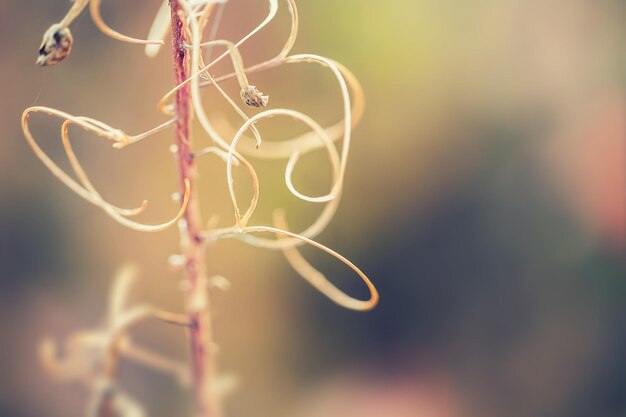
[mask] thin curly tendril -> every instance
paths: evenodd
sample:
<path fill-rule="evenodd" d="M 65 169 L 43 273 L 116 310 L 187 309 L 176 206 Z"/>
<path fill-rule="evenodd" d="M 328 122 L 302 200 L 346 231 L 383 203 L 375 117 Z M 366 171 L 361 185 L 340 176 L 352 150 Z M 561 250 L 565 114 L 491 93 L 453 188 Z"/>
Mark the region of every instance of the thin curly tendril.
<path fill-rule="evenodd" d="M 313 240 L 328 224 L 336 211 L 342 190 L 351 139 L 351 130 L 355 122 L 352 118 L 360 119 L 363 106 L 362 91 L 354 76 L 344 67 L 330 59 L 311 54 L 288 55 L 296 36 L 297 14 L 293 1 L 288 1 L 292 17 L 292 31 L 281 53 L 273 59 L 246 69 L 238 49 L 241 44 L 272 19 L 276 13 L 277 2 L 270 0 L 270 12 L 267 18 L 248 35 L 236 43 L 221 40 L 200 42 L 201 12 L 195 13 L 188 2 L 182 1 L 187 14 L 191 44 L 185 46 L 192 50 L 192 67 L 196 70 L 187 81 L 191 84 L 192 99 L 195 113 L 208 136 L 217 144 L 218 148 L 210 147 L 200 152 L 220 154 L 214 150 L 227 144 L 206 115 L 198 90 L 202 86 L 214 85 L 218 91 L 244 120 L 243 125 L 238 129 L 228 147 L 228 155 L 224 159 L 226 163 L 227 184 L 235 214 L 235 223 L 233 227 L 206 231 L 203 236 L 207 242 L 229 237 L 237 237 L 247 243 L 265 248 L 282 250 L 287 260 L 298 273 L 332 301 L 346 308 L 362 311 L 372 309 L 378 303 L 378 295 L 371 281 L 360 270 L 344 257 Z M 323 128 L 309 116 L 297 111 L 288 109 L 270 109 L 249 117 L 241 109 L 218 85 L 226 77 L 213 77 L 207 70 L 229 54 L 235 71 L 230 76 L 236 77 L 240 87 L 245 90 L 249 84 L 247 73 L 284 64 L 299 63 L 316 63 L 329 69 L 334 75 L 339 85 L 343 102 L 343 120 L 327 128 Z M 285 180 L 288 189 L 294 196 L 305 201 L 317 203 L 327 203 L 321 214 L 313 224 L 300 234 L 288 231 L 284 214 L 275 217 L 276 227 L 248 225 L 254 213 L 258 199 L 256 190 L 257 178 L 256 173 L 252 176 L 255 190 L 251 203 L 243 215 L 236 197 L 232 167 L 238 161 L 245 161 L 236 150 L 246 130 L 252 130 L 255 137 L 254 149 L 249 152 L 249 156 L 274 159 L 286 159 Z M 370 300 L 357 300 L 342 292 L 308 262 L 295 248 L 302 244 L 309 244 L 332 255 L 353 269 L 363 280 L 370 291 Z M 332 169 L 332 184 L 330 192 L 322 196 L 307 196 L 296 189 L 292 179 L 293 173 L 301 155 L 324 146 L 327 151 Z M 262 142 L 255 125 L 261 120 L 278 116 L 286 116 L 305 123 L 312 131 L 284 142 Z M 226 52 L 203 67 L 200 52 L 201 48 L 221 45 L 227 46 Z M 159 106 L 163 112 L 168 110 L 167 100 L 185 81 L 164 95 Z M 337 151 L 332 140 L 343 138 L 340 155 Z M 274 233 L 278 239 L 263 238 L 255 235 L 261 233 Z M 355 97 L 355 105 L 351 106 L 348 83 Z M 268 152 L 266 145 L 273 143 L 278 146 Z M 201 85 L 199 78 L 205 78 L 209 81 Z"/>
<path fill-rule="evenodd" d="M 235 226 L 205 231 L 203 235 L 207 242 L 228 237 L 236 237 L 248 244 L 272 250 L 281 250 L 293 268 L 316 288 L 339 305 L 356 310 L 368 310 L 377 304 L 378 295 L 370 280 L 355 266 L 342 256 L 313 240 L 328 226 L 336 211 L 342 195 L 353 128 L 362 119 L 364 106 L 363 90 L 355 76 L 344 66 L 331 59 L 312 54 L 290 54 L 297 38 L 299 19 L 295 0 L 285 0 L 290 16 L 290 31 L 278 54 L 268 60 L 246 67 L 239 48 L 273 20 L 279 9 L 279 0 L 268 0 L 269 10 L 264 19 L 247 34 L 236 42 L 215 38 L 217 24 L 212 27 L 208 42 L 201 38 L 216 5 L 220 13 L 226 1 L 208 0 L 180 0 L 186 23 L 183 28 L 190 41 L 185 47 L 191 51 L 191 75 L 164 95 L 159 102 L 158 109 L 165 115 L 174 115 L 170 99 L 180 89 L 189 84 L 194 114 L 203 130 L 214 144 L 191 152 L 194 158 L 215 153 L 225 164 L 227 184 L 234 211 Z M 131 136 L 100 121 L 88 117 L 76 116 L 45 107 L 32 107 L 24 112 L 22 123 L 26 138 L 35 153 L 54 175 L 83 198 L 102 209 L 116 221 L 135 230 L 150 231 L 162 230 L 178 221 L 186 209 L 190 191 L 188 181 L 180 211 L 174 219 L 159 225 L 145 225 L 126 219 L 145 211 L 146 201 L 136 208 L 124 209 L 110 204 L 99 194 L 76 157 L 69 138 L 68 129 L 73 124 L 113 142 L 114 147 L 120 149 L 144 139 L 176 122 L 173 118 L 139 135 Z M 308 115 L 292 109 L 269 109 L 250 116 L 219 84 L 236 77 L 244 103 L 257 107 L 267 106 L 268 98 L 250 84 L 248 76 L 263 70 L 296 63 L 315 63 L 331 71 L 337 81 L 342 99 L 342 118 L 334 124 L 323 127 Z M 259 179 L 253 164 L 242 155 L 254 158 L 286 161 L 284 179 L 288 192 L 303 201 L 324 204 L 322 211 L 306 229 L 299 233 L 289 232 L 284 212 L 274 216 L 275 227 L 250 225 L 260 197 Z M 356 300 L 337 289 L 298 252 L 297 246 L 309 244 L 328 253 L 348 265 L 362 278 L 370 290 L 370 300 Z M 42 112 L 64 119 L 61 131 L 62 143 L 77 181 L 56 165 L 37 144 L 27 126 L 31 112 Z M 331 170 L 331 189 L 323 195 L 313 196 L 301 192 L 294 183 L 293 176 L 301 156 L 322 148 L 326 150 Z M 145 44 L 145 52 L 149 57 L 157 54 L 169 29 L 169 10 L 167 0 L 162 2 L 146 40 L 129 37 L 114 30 L 105 23 L 100 12 L 101 0 L 91 0 L 90 13 L 97 27 L 109 36 L 122 41 Z M 256 126 L 258 122 L 273 117 L 287 117 L 305 124 L 310 131 L 284 140 L 264 141 Z M 212 85 L 244 122 L 237 128 L 231 127 L 225 119 L 218 116 L 211 121 L 202 103 L 201 90 Z M 248 207 L 242 215 L 236 196 L 233 166 L 245 166 L 252 183 L 253 194 Z M 76 0 L 60 24 L 66 27 L 83 11 L 89 0 Z M 233 72 L 214 77 L 209 71 L 225 58 L 230 58 Z M 206 64 L 202 51 L 225 45 L 225 51 Z M 276 235 L 276 239 L 259 236 L 268 233 Z M 244 135 L 251 130 L 253 139 Z M 339 152 L 334 143 L 340 140 Z"/>
<path fill-rule="evenodd" d="M 145 133 L 134 136 L 130 136 L 118 129 L 113 128 L 101 122 L 87 117 L 75 116 L 47 107 L 31 107 L 24 111 L 21 121 L 25 137 L 35 154 L 56 177 L 73 191 L 86 200 L 102 209 L 117 222 L 133 230 L 148 232 L 155 232 L 165 230 L 177 222 L 183 215 L 187 207 L 190 195 L 190 185 L 187 181 L 181 206 L 176 216 L 167 222 L 155 225 L 147 225 L 132 221 L 126 218 L 142 213 L 147 207 L 148 202 L 144 200 L 139 207 L 131 209 L 124 209 L 114 206 L 103 199 L 91 182 L 79 162 L 71 145 L 68 134 L 68 129 L 71 124 L 75 124 L 85 130 L 118 144 L 128 145 L 144 138 Z M 28 126 L 31 113 L 42 112 L 52 116 L 64 119 L 61 130 L 61 135 L 63 146 L 71 166 L 79 181 L 74 180 L 63 170 L 43 151 L 34 138 Z M 149 131 L 153 133 L 171 124 L 169 122 Z"/>

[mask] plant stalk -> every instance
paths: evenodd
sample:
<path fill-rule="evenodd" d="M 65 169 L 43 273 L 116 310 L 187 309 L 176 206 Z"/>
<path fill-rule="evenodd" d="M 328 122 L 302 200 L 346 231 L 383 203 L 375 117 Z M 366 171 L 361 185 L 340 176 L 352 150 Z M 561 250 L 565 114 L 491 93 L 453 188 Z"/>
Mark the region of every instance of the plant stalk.
<path fill-rule="evenodd" d="M 196 410 L 199 417 L 220 417 L 221 412 L 214 386 L 214 350 L 213 346 L 206 272 L 205 248 L 200 235 L 202 224 L 199 202 L 195 195 L 194 179 L 196 171 L 191 146 L 190 130 L 192 113 L 190 85 L 188 84 L 178 90 L 176 94 L 176 139 L 180 194 L 185 191 L 185 182 L 188 181 L 191 187 L 191 194 L 187 210 L 184 215 L 185 227 L 181 229 L 182 250 L 186 257 L 185 271 L 188 284 L 185 296 L 185 308 L 189 317 L 190 327 L 189 333 L 193 388 L 195 393 Z M 173 50 L 173 62 L 176 85 L 184 82 L 188 77 L 190 69 L 190 53 L 184 46 L 188 42 L 185 30 L 185 19 L 178 0 L 170 0 Z"/>

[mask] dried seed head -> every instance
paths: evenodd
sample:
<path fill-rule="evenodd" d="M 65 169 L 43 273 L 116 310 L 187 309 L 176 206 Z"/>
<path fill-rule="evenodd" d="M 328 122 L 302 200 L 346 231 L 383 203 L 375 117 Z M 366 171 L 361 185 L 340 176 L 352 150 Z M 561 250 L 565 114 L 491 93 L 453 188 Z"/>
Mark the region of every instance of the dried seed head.
<path fill-rule="evenodd" d="M 39 50 L 39 56 L 36 62 L 37 66 L 49 66 L 57 64 L 70 54 L 73 42 L 73 38 L 70 29 L 57 23 L 52 25 L 44 34 L 41 46 Z"/>
<path fill-rule="evenodd" d="M 265 95 L 261 92 L 254 86 L 250 85 L 247 90 L 241 89 L 241 97 L 245 104 L 250 107 L 255 107 L 257 108 L 262 107 L 266 107 L 269 101 L 269 96 Z"/>

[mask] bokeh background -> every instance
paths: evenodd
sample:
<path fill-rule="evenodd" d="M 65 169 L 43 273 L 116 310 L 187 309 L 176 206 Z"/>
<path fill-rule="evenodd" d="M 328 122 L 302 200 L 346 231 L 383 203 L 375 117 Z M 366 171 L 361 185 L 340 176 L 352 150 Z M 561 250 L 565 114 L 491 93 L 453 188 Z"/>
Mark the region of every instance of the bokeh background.
<path fill-rule="evenodd" d="M 232 289 L 212 296 L 220 369 L 239 378 L 239 388 L 227 401 L 227 416 L 494 417 L 614 417 L 626 415 L 626 50 L 626 2 L 615 0 L 394 0 L 300 1 L 301 29 L 294 52 L 318 53 L 339 60 L 358 74 L 367 94 L 367 112 L 355 132 L 342 206 L 320 241 L 348 256 L 371 276 L 381 292 L 381 304 L 373 313 L 356 313 L 336 307 L 294 274 L 280 254 L 247 247 L 239 241 L 225 241 L 209 251 L 210 270 L 231 280 Z M 135 134 L 164 120 L 154 109 L 158 98 L 171 87 L 173 77 L 167 48 L 157 59 L 146 59 L 140 46 L 118 43 L 97 32 L 86 12 L 72 27 L 76 43 L 71 57 L 57 67 L 42 69 L 33 66 L 43 31 L 67 11 L 67 0 L 5 0 L 0 3 L 0 364 L 0 417 L 82 416 L 87 394 L 79 385 L 60 384 L 45 376 L 36 360 L 37 343 L 46 335 L 61 341 L 75 330 L 101 325 L 112 275 L 123 262 L 134 261 L 142 267 L 142 278 L 133 298 L 181 309 L 180 274 L 168 270 L 167 257 L 177 251 L 177 231 L 145 235 L 122 228 L 57 182 L 27 148 L 18 123 L 22 109 L 34 104 L 52 106 L 71 113 L 94 117 Z M 152 204 L 142 219 L 154 223 L 174 214 L 175 167 L 170 154 L 171 132 L 165 132 L 121 152 L 76 130 L 76 148 L 102 194 L 118 205 L 133 205 L 145 198 Z M 251 76 L 251 82 L 271 96 L 271 106 L 303 109 L 325 124 L 340 118 L 340 97 L 331 75 L 316 66 L 294 65 Z M 171 378 L 124 362 L 121 375 L 123 387 L 144 403 L 152 417 L 188 415 L 190 398 Z M 319 207 L 303 205 L 288 194 L 281 179 L 284 162 L 258 162 L 263 195 L 256 223 L 268 224 L 273 207 L 286 207 L 291 227 L 300 229 L 313 219 Z M 200 165 L 204 215 L 219 214 L 221 226 L 232 222 L 223 163 L 208 156 Z M 103 14 L 113 27 L 137 37 L 145 36 L 159 1 L 104 1 Z M 236 41 L 263 18 L 267 6 L 260 0 L 231 0 L 226 8 L 219 36 Z M 288 16 L 283 6 L 277 19 L 241 51 L 249 64 L 275 55 L 288 31 Z M 137 339 L 175 357 L 186 358 L 185 336 L 179 330 L 148 323 L 135 333 Z M 305 157 L 296 176 L 299 188 L 314 193 L 327 189 L 329 177 L 323 152 Z M 305 250 L 305 255 L 351 295 L 367 295 L 351 271 L 314 250 Z M 33 128 L 44 148 L 65 167 L 56 120 L 33 116 Z M 260 126 L 267 140 L 279 140 L 303 126 L 273 121 Z M 206 91 L 207 109 L 237 121 L 214 91 Z M 195 139 L 199 146 L 209 143 L 197 128 Z M 236 85 L 230 81 L 225 88 L 236 95 Z M 239 191 L 244 195 L 249 188 L 243 180 Z"/>

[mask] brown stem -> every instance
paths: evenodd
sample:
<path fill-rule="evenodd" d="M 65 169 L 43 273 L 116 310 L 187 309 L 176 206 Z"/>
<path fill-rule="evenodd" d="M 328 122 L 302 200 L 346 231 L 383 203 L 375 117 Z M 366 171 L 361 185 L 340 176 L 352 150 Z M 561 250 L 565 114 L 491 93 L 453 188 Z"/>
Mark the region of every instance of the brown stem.
<path fill-rule="evenodd" d="M 187 84 L 176 92 L 176 113 L 177 117 L 176 134 L 177 157 L 181 195 L 185 189 L 185 180 L 190 182 L 192 193 L 184 219 L 186 223 L 182 238 L 184 252 L 187 260 L 185 268 L 188 284 L 185 303 L 190 325 L 190 344 L 193 381 L 198 415 L 202 417 L 219 417 L 221 413 L 213 385 L 214 367 L 208 293 L 206 282 L 206 272 L 205 251 L 200 237 L 201 221 L 200 211 L 194 185 L 195 169 L 193 156 L 190 144 L 191 102 L 190 86 Z M 183 47 L 187 42 L 184 16 L 178 0 L 170 0 L 172 29 L 173 57 L 176 85 L 184 82 L 188 77 L 190 62 L 189 51 Z"/>

